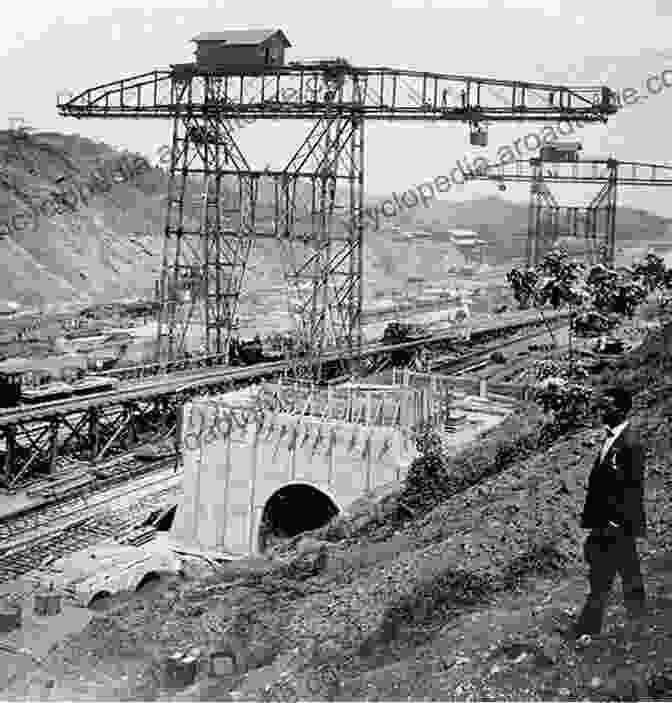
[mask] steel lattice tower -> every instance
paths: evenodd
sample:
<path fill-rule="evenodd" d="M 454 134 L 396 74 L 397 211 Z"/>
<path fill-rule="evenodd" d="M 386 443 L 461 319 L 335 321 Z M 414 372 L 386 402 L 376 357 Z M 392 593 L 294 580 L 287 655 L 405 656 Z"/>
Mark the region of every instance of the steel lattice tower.
<path fill-rule="evenodd" d="M 562 236 L 582 239 L 586 244 L 586 255 L 589 263 L 613 264 L 615 253 L 615 235 L 618 171 L 618 162 L 612 159 L 604 161 L 604 169 L 599 175 L 595 173 L 595 180 L 603 183 L 600 189 L 586 207 L 560 205 L 547 184 L 554 177 L 548 175 L 556 172 L 567 164 L 548 162 L 540 158 L 530 160 L 531 175 L 529 221 L 526 252 L 527 267 L 535 267 Z"/>
<path fill-rule="evenodd" d="M 198 330 L 204 352 L 226 363 L 237 326 L 237 310 L 253 242 L 265 237 L 276 241 L 281 248 L 292 309 L 296 321 L 295 354 L 319 376 L 323 351 L 334 346 L 355 357 L 362 343 L 364 154 L 365 120 L 413 120 L 463 122 L 472 128 L 472 143 L 483 145 L 485 123 L 577 119 L 587 122 L 602 122 L 618 108 L 609 88 L 578 88 L 381 68 L 356 67 L 340 62 L 322 65 L 297 64 L 241 70 L 205 70 L 192 63 L 173 66 L 170 71 L 154 71 L 86 90 L 58 107 L 61 114 L 82 117 L 173 118 L 173 136 L 169 175 L 170 179 L 162 275 L 158 346 L 161 358 L 176 359 L 190 346 L 188 336 Z M 313 123 L 306 136 L 281 171 L 254 170 L 235 139 L 235 119 L 299 119 Z M 271 204 L 259 195 L 272 191 Z"/>
<path fill-rule="evenodd" d="M 618 194 L 621 187 L 672 187 L 672 166 L 637 162 L 625 162 L 614 159 L 582 159 L 568 162 L 546 161 L 539 158 L 495 164 L 467 175 L 468 180 L 491 180 L 502 186 L 508 182 L 530 182 L 529 222 L 526 251 L 526 263 L 528 267 L 536 266 L 562 235 L 584 240 L 588 244 L 586 250 L 589 263 L 602 263 L 612 267 L 615 259 L 615 237 Z M 548 184 L 584 184 L 600 188 L 586 206 L 579 207 L 560 205 Z"/>

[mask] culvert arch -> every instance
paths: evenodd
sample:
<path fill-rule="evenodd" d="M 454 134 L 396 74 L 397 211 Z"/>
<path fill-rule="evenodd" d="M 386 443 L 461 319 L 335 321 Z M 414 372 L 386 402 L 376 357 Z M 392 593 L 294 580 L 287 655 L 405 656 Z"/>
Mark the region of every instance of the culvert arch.
<path fill-rule="evenodd" d="M 340 510 L 334 498 L 322 489 L 306 482 L 294 482 L 283 486 L 272 493 L 265 503 L 262 513 L 258 533 L 258 549 L 261 554 L 266 551 L 276 543 L 293 537 L 303 532 L 319 528 L 326 524 L 334 517 L 339 514 Z"/>

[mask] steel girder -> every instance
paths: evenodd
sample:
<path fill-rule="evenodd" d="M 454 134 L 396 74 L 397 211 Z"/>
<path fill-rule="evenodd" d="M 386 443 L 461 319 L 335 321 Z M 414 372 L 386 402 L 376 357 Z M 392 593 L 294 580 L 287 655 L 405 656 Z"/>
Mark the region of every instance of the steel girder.
<path fill-rule="evenodd" d="M 100 461 L 112 452 L 126 451 L 158 434 L 169 434 L 175 421 L 175 402 L 158 397 L 105 406 L 94 406 L 85 411 L 79 411 L 68 414 L 55 414 L 50 417 L 33 420 L 28 419 L 0 427 L 0 446 L 5 445 L 2 457 L 2 484 L 9 489 L 13 489 L 35 475 L 53 473 L 60 462 L 81 461 L 91 463 Z"/>
<path fill-rule="evenodd" d="M 33 419 L 29 417 L 0 426 L 0 481 L 5 488 L 13 490 L 37 475 L 54 473 L 61 463 L 83 462 L 92 465 L 120 452 L 126 452 L 150 440 L 174 435 L 178 407 L 190 396 L 203 393 L 203 388 L 194 388 L 175 393 L 165 393 L 112 404 L 93 406 L 87 409 L 70 412 L 56 412 L 52 415 Z M 215 391 L 229 391 L 236 385 L 232 381 L 222 380 L 208 389 Z"/>
<path fill-rule="evenodd" d="M 231 126 L 217 115 L 200 119 L 184 113 L 175 119 L 170 169 L 170 178 L 161 283 L 161 306 L 159 314 L 158 359 L 167 362 L 184 355 L 190 348 L 188 333 L 196 325 L 202 326 L 204 345 L 200 352 L 207 355 L 217 355 L 227 362 L 231 338 L 237 326 L 236 315 L 246 267 L 255 236 L 258 174 L 253 173 L 233 138 Z M 195 208 L 192 199 L 194 186 L 197 182 L 201 187 L 200 202 Z"/>
<path fill-rule="evenodd" d="M 323 356 L 328 348 L 337 348 L 348 354 L 350 364 L 357 365 L 362 342 L 363 254 L 364 122 L 359 116 L 343 117 L 336 113 L 327 116 L 315 124 L 276 182 L 276 219 L 274 228 L 282 249 L 286 280 L 289 290 L 290 310 L 294 316 L 298 335 L 294 358 L 298 367 L 294 369 L 295 374 L 321 379 Z"/>
<path fill-rule="evenodd" d="M 237 328 L 236 315 L 248 260 L 255 238 L 266 237 L 280 242 L 297 334 L 295 350 L 298 367 L 320 376 L 322 356 L 327 347 L 334 346 L 354 355 L 361 346 L 364 127 L 362 117 L 331 112 L 312 126 L 310 132 L 282 171 L 252 170 L 233 138 L 231 125 L 216 114 L 199 119 L 188 112 L 175 118 L 161 288 L 158 345 L 159 357 L 167 362 L 190 350 L 189 332 L 198 324 L 204 330 L 202 353 L 228 359 L 231 339 Z M 257 221 L 260 188 L 270 183 L 273 194 L 271 228 Z M 199 179 L 203 187 L 200 206 L 194 209 L 190 191 Z M 214 78 L 206 89 L 215 102 L 222 83 Z M 187 92 L 190 84 L 185 83 L 180 89 Z"/>
<path fill-rule="evenodd" d="M 327 106 L 349 115 L 354 108 L 366 119 L 457 121 L 474 125 L 488 121 L 552 121 L 574 119 L 586 122 L 604 121 L 619 109 L 615 94 L 606 87 L 571 87 L 549 84 L 405 70 L 383 67 L 337 66 L 331 68 L 300 65 L 214 71 L 200 69 L 193 64 L 175 65 L 171 70 L 156 70 L 93 87 L 58 103 L 57 108 L 62 116 L 121 118 L 171 118 L 189 111 L 194 117 L 205 117 L 214 113 L 226 118 L 276 119 L 280 118 L 321 119 Z M 215 80 L 218 90 L 213 94 L 210 86 Z"/>

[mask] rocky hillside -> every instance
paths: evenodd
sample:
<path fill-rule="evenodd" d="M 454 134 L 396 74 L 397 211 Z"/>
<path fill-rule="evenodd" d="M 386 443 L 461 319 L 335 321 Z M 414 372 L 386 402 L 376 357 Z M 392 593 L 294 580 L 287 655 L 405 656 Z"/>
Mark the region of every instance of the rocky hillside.
<path fill-rule="evenodd" d="M 165 191 L 165 178 L 141 157 L 117 152 L 105 145 L 77 137 L 52 133 L 2 132 L 0 136 L 0 242 L 0 300 L 33 306 L 62 301 L 89 302 L 148 293 L 158 270 L 160 242 L 153 233 L 160 231 L 162 198 Z"/>
<path fill-rule="evenodd" d="M 160 270 L 167 177 L 161 169 L 151 167 L 143 156 L 116 151 L 107 145 L 76 136 L 45 132 L 0 131 L 0 303 L 17 303 L 22 306 L 38 306 L 60 302 L 100 302 L 135 296 L 151 296 Z M 440 278 L 435 249 L 420 248 L 409 257 L 390 259 L 389 240 L 373 232 L 368 238 L 365 253 L 367 277 L 365 296 L 370 298 L 377 289 L 392 290 L 404 284 L 408 275 L 425 275 L 431 280 Z M 257 245 L 250 261 L 248 280 L 248 302 L 260 301 L 259 293 L 283 282 L 282 260 L 277 244 L 265 241 Z M 449 243 L 441 244 L 439 262 L 448 255 L 450 264 L 460 265 L 464 259 Z M 196 187 L 192 198 L 198 202 Z"/>

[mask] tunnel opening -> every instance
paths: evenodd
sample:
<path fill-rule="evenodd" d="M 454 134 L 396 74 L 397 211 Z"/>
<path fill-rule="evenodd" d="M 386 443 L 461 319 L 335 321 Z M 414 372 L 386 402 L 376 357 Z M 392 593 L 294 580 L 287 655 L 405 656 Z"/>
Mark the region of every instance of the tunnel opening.
<path fill-rule="evenodd" d="M 301 533 L 322 527 L 338 514 L 338 508 L 330 497 L 320 490 L 308 484 L 293 484 L 284 487 L 275 492 L 268 500 L 262 514 L 261 523 L 259 531 L 259 551 L 263 553 L 278 543 L 285 541 Z"/>

